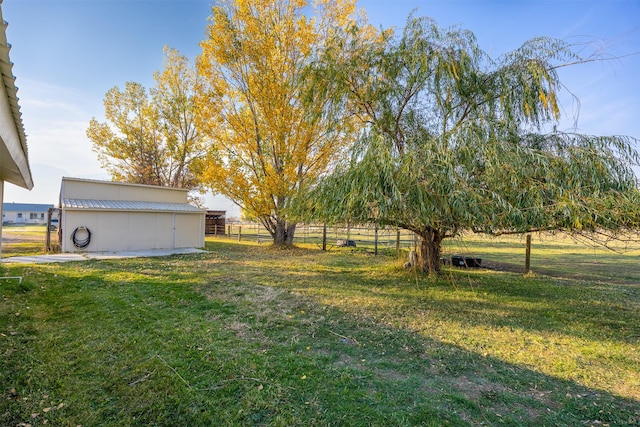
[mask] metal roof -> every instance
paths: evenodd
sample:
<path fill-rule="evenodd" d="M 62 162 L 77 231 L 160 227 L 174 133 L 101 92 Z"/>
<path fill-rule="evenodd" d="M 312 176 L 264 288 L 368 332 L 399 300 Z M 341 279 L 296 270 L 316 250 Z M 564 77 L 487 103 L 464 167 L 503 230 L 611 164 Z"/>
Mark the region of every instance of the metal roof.
<path fill-rule="evenodd" d="M 83 199 L 74 199 L 66 198 L 62 200 L 62 209 L 70 210 L 113 211 L 123 211 L 185 213 L 200 213 L 204 214 L 207 210 L 185 203 L 171 203 L 153 202 L 131 201 L 107 200 Z"/>
<path fill-rule="evenodd" d="M 54 208 L 53 204 L 40 204 L 18 203 L 12 203 L 6 202 L 8 203 L 3 203 L 3 211 L 8 212 L 47 212 L 49 208 Z"/>

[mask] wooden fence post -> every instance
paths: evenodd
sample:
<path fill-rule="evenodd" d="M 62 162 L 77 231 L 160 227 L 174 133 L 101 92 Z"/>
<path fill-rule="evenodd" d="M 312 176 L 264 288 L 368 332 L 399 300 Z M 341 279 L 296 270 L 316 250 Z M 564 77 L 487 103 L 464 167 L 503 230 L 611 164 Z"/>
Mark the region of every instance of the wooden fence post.
<path fill-rule="evenodd" d="M 241 241 L 242 227 L 240 224 L 238 227 L 238 242 L 240 242 Z"/>
<path fill-rule="evenodd" d="M 51 250 L 51 224 L 52 218 L 53 208 L 48 208 L 47 217 L 46 241 L 45 248 L 46 253 L 49 253 Z M 59 221 L 58 225 L 59 227 L 61 223 L 61 219 L 60 218 Z"/>
<path fill-rule="evenodd" d="M 378 255 L 378 228 L 377 224 L 375 224 L 374 233 L 374 255 Z"/>
<path fill-rule="evenodd" d="M 400 258 L 400 231 L 398 228 L 396 231 L 396 257 L 399 258 Z"/>
<path fill-rule="evenodd" d="M 531 234 L 527 234 L 526 239 L 526 244 L 525 265 L 525 269 L 524 273 L 526 274 L 530 273 L 530 265 L 531 247 L 531 243 L 532 237 L 531 239 Z"/>
<path fill-rule="evenodd" d="M 327 229 L 326 222 L 323 226 L 322 241 L 322 251 L 326 251 L 327 241 Z"/>

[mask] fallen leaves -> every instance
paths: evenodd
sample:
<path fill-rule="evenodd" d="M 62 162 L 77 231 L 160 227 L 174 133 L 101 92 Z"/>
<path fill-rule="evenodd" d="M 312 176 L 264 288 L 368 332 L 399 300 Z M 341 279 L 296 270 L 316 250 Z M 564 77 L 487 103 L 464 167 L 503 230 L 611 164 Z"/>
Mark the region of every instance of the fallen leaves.
<path fill-rule="evenodd" d="M 63 406 L 64 408 L 64 403 L 60 403 L 56 406 L 55 406 L 43 408 L 43 412 L 48 413 L 48 412 L 61 409 Z"/>
<path fill-rule="evenodd" d="M 42 408 L 42 413 L 38 412 L 34 412 L 30 414 L 30 419 L 35 420 L 42 415 L 52 414 L 54 412 L 63 408 L 66 405 L 62 402 L 49 406 Z M 17 424 L 17 427 L 32 427 L 32 424 L 27 422 L 24 422 Z M 49 419 L 45 419 L 40 422 L 44 425 L 49 423 Z M 43 395 L 44 399 L 48 399 L 48 395 Z M 44 400 L 40 401 L 40 405 L 44 405 Z"/>

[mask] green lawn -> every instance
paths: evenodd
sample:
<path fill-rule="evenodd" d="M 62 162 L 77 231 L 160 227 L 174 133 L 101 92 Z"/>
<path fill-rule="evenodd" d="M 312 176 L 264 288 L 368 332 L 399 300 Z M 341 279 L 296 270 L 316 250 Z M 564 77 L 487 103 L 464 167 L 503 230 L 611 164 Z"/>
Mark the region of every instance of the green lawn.
<path fill-rule="evenodd" d="M 0 425 L 64 426 L 129 425 L 203 426 L 222 425 L 346 425 L 351 426 L 438 425 L 623 426 L 640 424 L 640 287 L 624 281 L 588 281 L 480 270 L 446 269 L 442 279 L 430 279 L 402 269 L 396 259 L 347 250 L 320 251 L 313 247 L 279 251 L 267 245 L 218 239 L 207 241 L 208 254 L 184 256 L 34 265 L 0 265 L 0 276 L 24 276 L 24 281 L 0 280 L 0 382 L 4 395 L 0 403 Z M 615 262 L 633 264 L 637 258 L 629 257 Z"/>

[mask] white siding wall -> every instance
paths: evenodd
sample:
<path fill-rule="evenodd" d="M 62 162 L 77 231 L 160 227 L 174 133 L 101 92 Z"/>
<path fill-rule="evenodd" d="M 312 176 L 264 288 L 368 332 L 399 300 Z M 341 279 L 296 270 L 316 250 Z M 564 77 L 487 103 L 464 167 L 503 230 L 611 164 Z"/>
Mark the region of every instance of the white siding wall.
<path fill-rule="evenodd" d="M 67 211 L 63 212 L 62 225 L 64 232 L 62 246 L 62 252 L 104 252 L 155 249 L 171 249 L 204 246 L 204 213 L 190 214 L 157 213 L 151 212 L 108 212 L 86 211 Z M 90 244 L 85 248 L 80 249 L 75 247 L 71 239 L 71 235 L 76 228 L 82 226 L 88 228 L 92 234 Z"/>
<path fill-rule="evenodd" d="M 152 186 L 83 180 L 64 177 L 62 183 L 62 187 L 63 198 L 76 199 L 109 200 L 174 203 L 187 203 L 188 190 L 182 189 L 160 187 Z"/>
<path fill-rule="evenodd" d="M 16 211 L 8 211 L 3 211 L 4 215 L 2 219 L 3 222 L 19 224 L 46 224 L 47 220 L 47 214 L 42 212 Z M 31 218 L 33 213 L 35 214 L 35 218 Z"/>
<path fill-rule="evenodd" d="M 204 213 L 202 215 L 184 214 L 175 214 L 175 228 L 174 243 L 176 248 L 197 247 L 204 247 L 204 236 L 205 216 Z"/>

